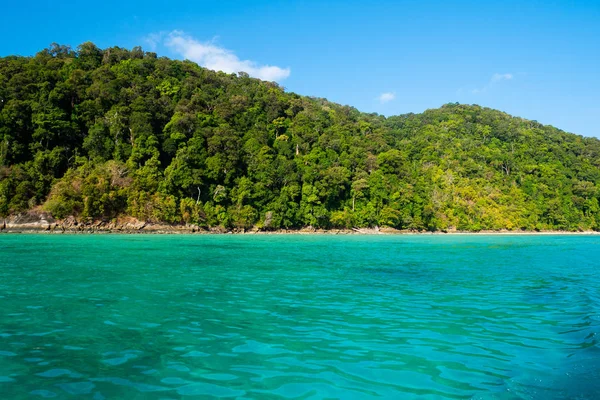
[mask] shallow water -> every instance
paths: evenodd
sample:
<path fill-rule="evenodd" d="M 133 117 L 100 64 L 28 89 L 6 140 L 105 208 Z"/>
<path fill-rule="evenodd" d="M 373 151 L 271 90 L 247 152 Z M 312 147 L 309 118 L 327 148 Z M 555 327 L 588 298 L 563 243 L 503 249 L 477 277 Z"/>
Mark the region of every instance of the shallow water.
<path fill-rule="evenodd" d="M 600 236 L 213 236 L 105 235 L 0 235 L 0 398 L 141 399 L 230 398 L 287 399 L 446 398 L 505 399 L 600 398 Z"/>

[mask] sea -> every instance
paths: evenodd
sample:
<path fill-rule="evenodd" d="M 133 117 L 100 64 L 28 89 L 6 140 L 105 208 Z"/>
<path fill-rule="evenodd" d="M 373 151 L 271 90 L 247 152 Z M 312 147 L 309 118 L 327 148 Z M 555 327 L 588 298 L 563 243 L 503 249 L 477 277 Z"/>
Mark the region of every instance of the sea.
<path fill-rule="evenodd" d="M 600 399 L 600 235 L 222 235 L 0 234 L 0 399 L 558 399 Z"/>

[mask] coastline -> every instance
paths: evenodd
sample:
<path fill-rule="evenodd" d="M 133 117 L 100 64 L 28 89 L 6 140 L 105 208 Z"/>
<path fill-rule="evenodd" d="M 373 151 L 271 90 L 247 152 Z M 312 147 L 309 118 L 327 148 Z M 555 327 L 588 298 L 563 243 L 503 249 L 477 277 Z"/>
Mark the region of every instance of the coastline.
<path fill-rule="evenodd" d="M 257 228 L 228 230 L 221 227 L 205 228 L 190 224 L 171 224 L 144 222 L 130 217 L 122 218 L 111 221 L 83 221 L 70 217 L 60 220 L 55 220 L 49 215 L 45 213 L 29 213 L 0 219 L 0 233 L 9 234 L 116 234 L 182 234 L 215 235 L 233 234 L 238 235 L 443 235 L 571 235 L 600 235 L 600 231 L 572 231 L 550 230 L 531 231 L 527 230 L 497 230 L 463 231 L 454 230 L 444 231 L 423 231 L 401 230 L 386 227 L 342 229 L 319 229 L 308 226 L 298 229 L 261 230 Z"/>

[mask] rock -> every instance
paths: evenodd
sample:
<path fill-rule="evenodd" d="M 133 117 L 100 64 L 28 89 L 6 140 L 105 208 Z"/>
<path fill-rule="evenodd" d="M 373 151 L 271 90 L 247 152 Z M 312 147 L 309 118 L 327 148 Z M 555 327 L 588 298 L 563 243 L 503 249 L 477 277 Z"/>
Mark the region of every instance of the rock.
<path fill-rule="evenodd" d="M 227 232 L 224 228 L 220 226 L 215 226 L 217 227 L 210 227 L 210 232 L 212 233 L 216 233 L 223 234 Z"/>
<path fill-rule="evenodd" d="M 67 218 L 63 219 L 62 224 L 64 228 L 72 228 L 78 225 L 78 223 L 74 216 L 68 216 Z"/>
<path fill-rule="evenodd" d="M 7 219 L 3 220 L 0 230 L 13 230 L 15 229 L 20 232 L 33 231 L 46 231 L 49 225 L 55 221 L 50 214 L 37 210 L 31 210 L 27 212 L 9 216 Z"/>

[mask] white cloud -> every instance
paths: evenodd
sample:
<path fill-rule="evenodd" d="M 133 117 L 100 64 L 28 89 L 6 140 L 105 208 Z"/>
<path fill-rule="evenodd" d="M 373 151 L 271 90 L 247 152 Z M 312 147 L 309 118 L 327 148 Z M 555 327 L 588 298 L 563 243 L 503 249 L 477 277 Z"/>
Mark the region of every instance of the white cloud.
<path fill-rule="evenodd" d="M 290 68 L 282 68 L 277 66 L 265 65 L 260 65 L 254 61 L 246 60 L 241 60 L 231 51 L 215 44 L 211 42 L 201 42 L 188 35 L 181 31 L 176 30 L 169 33 L 162 33 L 149 35 L 145 41 L 152 47 L 160 43 L 164 45 L 181 56 L 209 69 L 231 73 L 245 72 L 253 77 L 268 81 L 280 81 L 288 77 L 291 71 Z"/>
<path fill-rule="evenodd" d="M 151 51 L 155 51 L 158 45 L 162 40 L 164 36 L 164 32 L 160 32 L 158 33 L 154 33 L 147 35 L 144 39 Z"/>
<path fill-rule="evenodd" d="M 511 80 L 513 79 L 513 75 L 509 73 L 502 74 L 496 73 L 492 76 L 490 83 L 498 82 L 500 81 L 507 80 Z"/>
<path fill-rule="evenodd" d="M 474 94 L 484 93 L 490 89 L 495 85 L 502 81 L 505 81 L 512 80 L 514 76 L 510 73 L 496 73 L 494 74 L 493 74 L 489 81 L 485 86 L 471 90 L 471 93 Z"/>
<path fill-rule="evenodd" d="M 395 99 L 396 98 L 396 94 L 393 92 L 383 92 L 378 98 L 381 104 L 382 103 L 383 104 L 391 101 Z"/>

